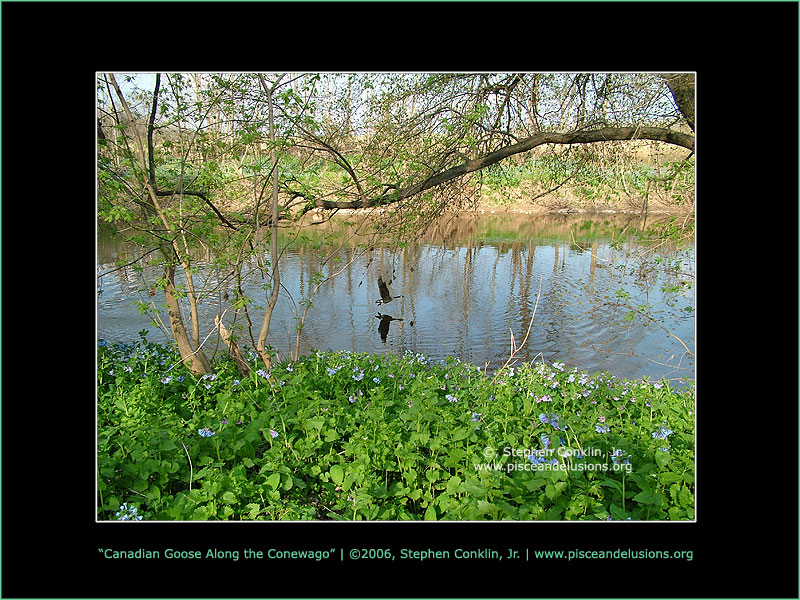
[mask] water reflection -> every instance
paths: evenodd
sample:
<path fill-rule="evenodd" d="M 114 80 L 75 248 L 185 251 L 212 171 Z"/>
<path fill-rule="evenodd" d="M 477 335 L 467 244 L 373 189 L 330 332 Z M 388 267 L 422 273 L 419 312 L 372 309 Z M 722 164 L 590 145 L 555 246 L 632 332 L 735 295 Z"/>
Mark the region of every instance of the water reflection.
<path fill-rule="evenodd" d="M 389 315 L 378 313 L 376 316 L 376 318 L 380 319 L 380 323 L 378 327 L 378 331 L 382 342 L 386 343 L 387 338 L 389 330 L 390 323 L 393 321 L 403 321 L 403 318 L 395 318 Z"/>
<path fill-rule="evenodd" d="M 322 286 L 314 297 L 301 333 L 299 348 L 301 355 L 318 348 L 359 352 L 418 352 L 438 360 L 452 355 L 493 370 L 507 359 L 512 333 L 518 343 L 524 336 L 536 308 L 528 342 L 519 355 L 522 360 L 558 361 L 590 371 L 608 371 L 620 377 L 694 377 L 694 362 L 683 346 L 656 323 L 630 310 L 644 304 L 651 307 L 650 315 L 694 352 L 694 291 L 694 251 L 662 246 L 654 252 L 631 241 L 620 241 L 619 232 L 630 225 L 618 217 L 561 216 L 552 220 L 517 215 L 490 217 L 470 216 L 444 220 L 415 241 L 400 248 L 375 247 L 365 252 L 354 243 L 344 246 L 333 261 L 324 250 L 294 245 L 284 251 L 281 276 L 283 289 L 273 317 L 269 342 L 285 360 L 294 352 L 299 317 L 319 278 L 343 271 Z M 136 339 L 141 329 L 149 329 L 148 340 L 168 340 L 132 303 L 157 309 L 162 325 L 167 322 L 162 294 L 148 295 L 159 272 L 157 267 L 115 268 L 114 261 L 135 258 L 138 249 L 102 239 L 98 251 L 100 279 L 98 285 L 98 335 L 111 341 Z M 214 317 L 222 313 L 226 327 L 250 346 L 246 314 L 230 306 L 242 293 L 254 299 L 249 312 L 257 332 L 268 292 L 263 287 L 269 282 L 255 263 L 251 265 L 239 284 L 231 274 L 212 267 L 211 257 L 197 256 L 208 265 L 196 273 L 204 335 L 214 329 Z M 226 350 L 213 333 L 204 346 L 212 354 Z M 376 303 L 383 307 L 391 301 L 391 315 L 374 311 Z"/>

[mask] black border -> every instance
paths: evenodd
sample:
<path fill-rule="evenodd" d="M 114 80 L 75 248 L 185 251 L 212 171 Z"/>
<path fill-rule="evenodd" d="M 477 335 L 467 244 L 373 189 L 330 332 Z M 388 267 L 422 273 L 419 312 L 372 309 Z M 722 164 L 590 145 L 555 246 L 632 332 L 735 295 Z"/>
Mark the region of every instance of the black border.
<path fill-rule="evenodd" d="M 2 10 L 3 239 L 4 315 L 2 431 L 2 597 L 590 597 L 797 597 L 797 247 L 797 3 L 9 3 Z M 94 294 L 94 108 L 92 100 L 95 70 L 273 70 L 277 66 L 291 70 L 451 71 L 570 70 L 697 70 L 698 174 L 698 415 L 698 523 L 216 524 L 96 524 L 91 501 L 94 484 L 94 357 L 93 310 Z M 346 547 L 439 548 L 692 549 L 693 561 L 612 561 L 485 563 L 468 561 L 299 563 L 264 561 L 240 562 L 112 561 L 101 558 L 97 548 L 310 548 Z M 758 221 L 768 224 L 770 240 L 751 231 Z"/>

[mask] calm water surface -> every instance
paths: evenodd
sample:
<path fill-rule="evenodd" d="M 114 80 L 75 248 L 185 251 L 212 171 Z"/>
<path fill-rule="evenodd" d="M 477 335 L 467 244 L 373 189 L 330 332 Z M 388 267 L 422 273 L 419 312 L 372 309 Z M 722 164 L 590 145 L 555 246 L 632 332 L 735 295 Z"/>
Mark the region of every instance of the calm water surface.
<path fill-rule="evenodd" d="M 400 354 L 408 350 L 437 360 L 451 356 L 496 370 L 509 356 L 512 335 L 520 345 L 534 316 L 527 343 L 517 356 L 522 360 L 559 361 L 591 372 L 606 371 L 619 377 L 680 379 L 694 376 L 694 361 L 676 337 L 694 353 L 694 249 L 661 246 L 654 250 L 633 241 L 618 241 L 621 230 L 637 219 L 612 215 L 586 216 L 471 215 L 446 220 L 421 239 L 402 248 L 376 248 L 357 258 L 357 247 L 340 250 L 338 260 L 322 264 L 330 250 L 292 244 L 284 250 L 281 275 L 283 289 L 273 317 L 268 341 L 285 360 L 295 351 L 296 322 L 315 283 L 315 273 L 334 274 L 355 257 L 350 265 L 319 289 L 308 312 L 298 347 L 301 355 L 317 349 Z M 98 250 L 97 336 L 111 342 L 136 340 L 145 328 L 151 341 L 167 342 L 167 335 L 136 307 L 139 302 L 156 309 L 168 329 L 162 293 L 149 294 L 160 271 L 146 267 L 142 273 L 130 268 L 116 269 L 114 261 L 134 258 L 144 251 L 101 234 Z M 205 257 L 207 268 L 197 275 L 196 287 L 202 288 L 200 308 L 204 346 L 212 354 L 226 350 L 213 332 L 215 315 L 221 312 L 229 329 L 246 324 L 243 313 L 230 308 L 236 283 L 209 266 L 213 257 Z M 251 269 L 242 287 L 260 308 L 266 304 L 265 280 L 257 269 Z M 401 297 L 379 306 L 378 276 L 389 283 L 391 294 Z M 263 311 L 251 308 L 254 336 L 258 335 Z M 650 314 L 659 324 L 630 310 L 647 304 Z M 240 331 L 243 340 L 250 339 L 245 329 Z"/>

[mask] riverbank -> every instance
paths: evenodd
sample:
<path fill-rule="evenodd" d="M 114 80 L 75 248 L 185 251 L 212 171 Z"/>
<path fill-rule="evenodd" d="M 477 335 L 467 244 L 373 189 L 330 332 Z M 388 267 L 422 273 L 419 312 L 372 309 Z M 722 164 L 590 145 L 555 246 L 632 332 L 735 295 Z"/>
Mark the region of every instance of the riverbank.
<path fill-rule="evenodd" d="M 184 368 L 171 348 L 147 342 L 111 345 L 101 340 L 98 346 L 98 520 L 196 520 L 694 520 L 694 389 L 672 390 L 667 382 L 620 380 L 604 374 L 591 375 L 558 362 L 518 364 L 492 377 L 473 365 L 454 359 L 434 363 L 421 354 L 389 355 L 318 352 L 267 371 L 253 367 L 247 378 L 240 375 L 232 361 L 224 359 L 215 363 L 215 373 L 197 378 Z"/>

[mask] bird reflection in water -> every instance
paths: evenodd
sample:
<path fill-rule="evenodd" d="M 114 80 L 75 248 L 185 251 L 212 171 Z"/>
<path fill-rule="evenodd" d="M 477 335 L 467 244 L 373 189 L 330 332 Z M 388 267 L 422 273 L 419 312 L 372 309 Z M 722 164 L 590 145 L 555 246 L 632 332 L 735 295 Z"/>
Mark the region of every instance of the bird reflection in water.
<path fill-rule="evenodd" d="M 385 343 L 387 339 L 388 334 L 391 321 L 403 321 L 403 318 L 395 318 L 389 315 L 384 315 L 379 312 L 376 316 L 376 318 L 380 319 L 380 323 L 378 329 L 382 342 Z"/>

